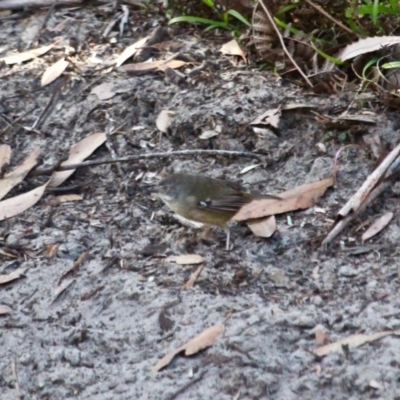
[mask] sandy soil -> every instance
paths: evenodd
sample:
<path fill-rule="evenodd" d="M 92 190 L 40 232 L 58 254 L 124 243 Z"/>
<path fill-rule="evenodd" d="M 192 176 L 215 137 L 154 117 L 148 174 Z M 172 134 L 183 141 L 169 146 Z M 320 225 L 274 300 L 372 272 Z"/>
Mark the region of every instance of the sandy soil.
<path fill-rule="evenodd" d="M 66 74 L 69 78 L 56 99 L 51 100 L 58 83 L 40 88 L 40 77 L 46 67 L 63 56 L 64 47 L 60 45 L 42 57 L 21 65 L 1 67 L 0 131 L 25 113 L 0 139 L 13 148 L 12 165 L 17 165 L 38 145 L 42 150 L 43 163 L 49 167 L 66 155 L 73 144 L 89 134 L 125 124 L 108 142 L 117 155 L 185 149 L 217 149 L 263 151 L 269 163 L 240 176 L 240 170 L 256 162 L 250 159 L 195 156 L 183 158 L 145 160 L 120 166 L 110 165 L 79 169 L 63 186 L 82 185 L 67 192 L 83 194 L 83 200 L 55 205 L 50 201 L 60 193 L 49 192 L 35 207 L 1 224 L 1 274 L 6 274 L 25 266 L 25 277 L 0 287 L 0 303 L 13 311 L 0 317 L 0 399 L 276 399 L 400 399 L 400 338 L 392 334 L 378 341 L 320 358 L 314 356 L 316 332 L 325 331 L 332 342 L 357 334 L 400 329 L 398 192 L 390 190 L 382 195 L 329 249 L 319 249 L 317 240 L 328 232 L 336 213 L 373 168 L 375 161 L 368 147 L 363 145 L 362 136 L 377 127 L 359 124 L 352 128 L 324 125 L 307 108 L 283 112 L 277 136 L 271 132 L 257 135 L 247 124 L 257 116 L 283 101 L 305 103 L 319 113 L 336 115 L 350 105 L 352 95 L 314 95 L 257 67 L 236 66 L 217 49 L 230 39 L 228 35 L 205 39 L 193 32 L 175 31 L 172 40 L 181 44 L 180 52 L 198 63 L 208 60 L 207 67 L 191 76 L 192 65 L 182 71 L 186 77 L 179 80 L 163 72 L 148 72 L 133 76 L 109 67 L 125 47 L 152 31 L 160 15 L 139 14 L 115 45 L 100 35 L 117 12 L 110 7 L 53 11 L 46 26 L 51 27 L 70 17 L 62 33 L 40 30 L 40 46 L 62 36 L 78 49 Z M 288 215 L 278 216 L 278 232 L 270 239 L 255 238 L 244 224 L 232 225 L 233 251 L 224 251 L 224 232 L 214 228 L 206 238 L 201 232 L 182 226 L 164 206 L 150 197 L 159 174 L 166 171 L 188 171 L 241 181 L 246 187 L 271 194 L 329 176 L 336 151 L 347 144 L 356 144 L 342 151 L 337 185 L 328 191 L 317 207 Z M 26 50 L 39 17 L 43 19 L 46 12 L 20 12 L 0 22 L 0 47 L 4 50 Z M 192 357 L 177 356 L 169 366 L 153 377 L 150 372 L 157 360 L 207 328 L 225 321 L 225 332 L 214 345 Z M 360 225 L 389 210 L 395 216 L 385 231 L 369 241 L 374 250 L 351 256 L 344 248 L 362 246 Z M 181 288 L 198 266 L 182 266 L 166 261 L 166 256 L 192 253 L 205 257 L 205 267 L 193 289 L 185 290 Z M 399 143 L 398 115 L 378 110 L 375 115 L 382 142 L 391 145 Z M 176 112 L 169 134 L 160 135 L 155 126 L 156 117 L 163 108 Z M 47 178 L 30 176 L 10 194 L 16 195 L 43 184 Z M 101 101 L 91 90 L 106 82 L 115 95 Z M 215 123 L 222 126 L 221 134 L 205 141 L 198 137 Z M 52 107 L 47 119 L 34 131 L 27 130 L 50 103 Z M 100 147 L 92 158 L 111 157 L 107 146 Z M 349 113 L 361 113 L 360 105 L 354 103 Z M 85 253 L 87 258 L 74 269 L 74 262 Z M 59 284 L 69 286 L 57 296 Z M 363 107 L 374 112 L 371 103 Z"/>

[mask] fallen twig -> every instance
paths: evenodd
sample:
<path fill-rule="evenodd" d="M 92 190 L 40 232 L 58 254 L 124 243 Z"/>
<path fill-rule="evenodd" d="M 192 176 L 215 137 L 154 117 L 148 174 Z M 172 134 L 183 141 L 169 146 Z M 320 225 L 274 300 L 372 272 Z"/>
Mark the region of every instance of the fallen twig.
<path fill-rule="evenodd" d="M 140 154 L 132 156 L 113 159 L 105 159 L 89 161 L 75 164 L 65 165 L 59 165 L 59 163 L 55 166 L 51 168 L 33 171 L 30 176 L 48 175 L 58 171 L 64 171 L 78 168 L 123 162 L 129 162 L 142 159 L 155 158 L 166 158 L 178 156 L 205 155 L 218 155 L 223 156 L 246 157 L 262 160 L 265 156 L 264 155 L 248 152 L 224 150 L 208 150 L 199 149 L 195 150 L 184 150 L 167 152 L 151 153 Z"/>
<path fill-rule="evenodd" d="M 391 177 L 399 166 L 400 162 L 400 143 L 390 152 L 382 162 L 368 177 L 360 188 L 341 209 L 338 214 L 338 218 L 329 232 L 322 242 L 322 245 L 326 245 L 332 242 L 337 236 L 355 217 L 361 213 L 385 190 L 392 184 Z"/>
<path fill-rule="evenodd" d="M 310 0 L 306 0 L 304 1 L 320 13 L 340 27 L 340 28 L 349 33 L 352 35 L 354 35 L 354 33 L 351 29 L 347 27 L 339 21 L 338 20 L 334 18 L 320 6 L 314 3 Z"/>
<path fill-rule="evenodd" d="M 52 7 L 54 3 L 54 0 L 0 0 L 0 10 L 19 9 L 29 7 L 35 7 L 39 8 L 44 7 Z M 67 6 L 76 6 L 83 5 L 87 0 L 58 0 L 57 4 Z"/>
<path fill-rule="evenodd" d="M 361 206 L 363 202 L 367 197 L 372 190 L 383 177 L 389 168 L 400 154 L 400 143 L 392 150 L 382 162 L 369 176 L 364 183 L 351 199 L 346 203 L 344 207 L 339 211 L 339 215 L 343 216 L 343 217 L 347 215 L 351 212 L 356 212 Z"/>
<path fill-rule="evenodd" d="M 296 69 L 297 69 L 300 74 L 311 88 L 314 86 L 298 65 L 291 55 L 287 48 L 285 44 L 282 36 L 271 15 L 268 9 L 262 0 L 260 0 L 259 4 L 260 4 L 264 11 L 270 23 L 274 29 L 278 37 L 281 44 L 283 50 Z"/>

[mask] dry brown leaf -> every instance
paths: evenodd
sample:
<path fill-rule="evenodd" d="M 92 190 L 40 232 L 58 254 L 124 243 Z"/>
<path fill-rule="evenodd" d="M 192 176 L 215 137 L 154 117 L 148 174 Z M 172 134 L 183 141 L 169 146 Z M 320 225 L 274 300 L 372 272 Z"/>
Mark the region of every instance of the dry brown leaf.
<path fill-rule="evenodd" d="M 333 178 L 330 177 L 323 180 L 305 184 L 279 194 L 282 200 L 267 199 L 255 200 L 244 206 L 242 208 L 233 218 L 233 220 L 241 221 L 250 219 L 254 219 L 301 209 L 305 209 L 314 206 L 325 192 L 327 188 L 333 185 Z"/>
<path fill-rule="evenodd" d="M 239 173 L 239 175 L 241 175 L 245 174 L 254 169 L 262 165 L 263 164 L 254 164 L 243 168 Z"/>
<path fill-rule="evenodd" d="M 207 329 L 191 340 L 184 345 L 185 355 L 189 356 L 195 354 L 200 351 L 215 344 L 219 336 L 221 336 L 224 332 L 225 328 L 224 324 L 217 324 Z"/>
<path fill-rule="evenodd" d="M 139 63 L 127 64 L 121 67 L 124 71 L 129 72 L 135 72 L 148 71 L 159 70 L 163 71 L 166 68 L 177 69 L 189 63 L 179 60 L 172 60 L 168 61 L 162 60 L 156 60 L 158 61 L 145 62 Z"/>
<path fill-rule="evenodd" d="M 277 226 L 275 217 L 274 216 L 270 216 L 270 217 L 254 220 L 249 221 L 247 222 L 247 226 L 248 226 L 255 236 L 268 238 L 271 237 L 276 230 Z"/>
<path fill-rule="evenodd" d="M 4 166 L 8 165 L 10 164 L 11 156 L 11 148 L 9 145 L 5 144 L 4 145 L 0 145 L 0 170 L 2 170 Z M 0 185 L 1 187 L 1 183 Z"/>
<path fill-rule="evenodd" d="M 57 206 L 63 203 L 76 201 L 80 201 L 83 199 L 83 195 L 71 194 L 67 195 L 62 195 L 54 197 L 49 199 L 45 202 L 43 203 L 47 206 Z"/>
<path fill-rule="evenodd" d="M 24 268 L 19 268 L 11 273 L 7 275 L 0 275 L 0 284 L 4 284 L 20 278 L 25 272 L 28 268 L 26 268 L 22 267 Z"/>
<path fill-rule="evenodd" d="M 137 51 L 138 50 L 144 46 L 148 39 L 148 35 L 146 37 L 139 40 L 133 44 L 127 47 L 116 60 L 116 67 L 120 67 L 125 61 L 134 55 Z"/>
<path fill-rule="evenodd" d="M 172 351 L 159 360 L 153 368 L 151 373 L 156 374 L 160 370 L 168 365 L 177 354 L 184 351 L 186 356 L 192 355 L 205 348 L 211 346 L 215 343 L 219 336 L 223 334 L 225 328 L 223 324 L 219 324 L 207 329 L 194 338 L 189 341 L 184 345 Z"/>
<path fill-rule="evenodd" d="M 371 238 L 377 234 L 389 224 L 393 217 L 393 212 L 389 212 L 376 219 L 370 227 L 364 232 L 362 236 L 362 240 L 363 242 Z"/>
<path fill-rule="evenodd" d="M 61 195 L 56 197 L 57 201 L 60 203 L 76 201 L 79 201 L 83 199 L 83 195 L 73 194 L 70 194 L 66 195 Z"/>
<path fill-rule="evenodd" d="M 234 39 L 221 46 L 220 50 L 223 54 L 228 55 L 232 55 L 242 57 L 245 62 L 247 62 L 244 51 L 240 48 L 238 42 Z"/>
<path fill-rule="evenodd" d="M 155 374 L 162 369 L 168 365 L 177 354 L 184 350 L 183 348 L 178 348 L 165 355 L 162 359 L 159 360 L 153 368 L 152 371 L 153 374 Z"/>
<path fill-rule="evenodd" d="M 26 193 L 4 200 L 0 202 L 0 221 L 10 218 L 23 212 L 31 207 L 37 203 L 43 195 L 48 184 L 48 183 L 45 184 L 30 191 Z"/>
<path fill-rule="evenodd" d="M 340 340 L 336 342 L 326 345 L 314 350 L 314 354 L 320 357 L 322 357 L 331 353 L 343 353 L 343 346 L 348 346 L 350 349 L 359 347 L 367 343 L 370 343 L 390 335 L 400 335 L 400 331 L 383 331 L 379 332 L 367 335 L 368 334 L 355 334 L 348 337 Z"/>
<path fill-rule="evenodd" d="M 4 305 L 0 305 L 0 315 L 3 315 L 12 313 L 12 309 L 9 307 Z"/>
<path fill-rule="evenodd" d="M 9 258 L 19 258 L 18 254 L 11 253 L 10 251 L 5 251 L 4 249 L 0 249 L 0 255 L 2 255 Z"/>
<path fill-rule="evenodd" d="M 319 328 L 318 327 L 315 331 L 315 344 L 318 346 L 327 345 L 325 344 L 329 343 L 329 336 L 323 329 Z"/>
<path fill-rule="evenodd" d="M 278 128 L 279 123 L 281 115 L 282 115 L 282 109 L 283 108 L 279 107 L 277 108 L 268 110 L 251 122 L 251 125 L 262 125 L 271 126 L 275 128 Z"/>
<path fill-rule="evenodd" d="M 206 140 L 219 135 L 219 132 L 218 132 L 214 130 L 205 130 L 200 134 L 199 139 Z"/>
<path fill-rule="evenodd" d="M 4 175 L 4 176 L 0 181 L 0 200 L 14 187 L 24 180 L 29 171 L 37 164 L 37 159 L 41 151 L 39 148 L 35 148 L 29 156 L 24 160 L 22 164 L 17 167 L 12 171 Z"/>
<path fill-rule="evenodd" d="M 400 43 L 400 36 L 381 36 L 377 37 L 371 37 L 360 40 L 347 46 L 338 53 L 335 57 L 343 61 L 356 57 L 363 54 L 379 50 L 383 47 L 391 46 Z"/>
<path fill-rule="evenodd" d="M 9 65 L 20 63 L 36 58 L 48 52 L 54 45 L 54 44 L 46 46 L 45 46 L 38 48 L 33 49 L 23 52 L 7 56 L 0 58 L 0 62 L 2 61 Z"/>
<path fill-rule="evenodd" d="M 204 265 L 202 265 L 198 267 L 194 273 L 192 273 L 188 281 L 183 285 L 183 289 L 185 289 L 185 290 L 193 287 L 195 282 L 200 274 L 204 268 Z"/>
<path fill-rule="evenodd" d="M 174 262 L 180 265 L 199 264 L 203 262 L 204 262 L 204 260 L 202 256 L 194 254 L 185 254 L 187 255 L 171 256 L 166 258 L 165 261 L 168 262 Z"/>
<path fill-rule="evenodd" d="M 55 80 L 60 76 L 62 75 L 62 74 L 68 66 L 69 65 L 69 61 L 67 61 L 63 58 L 62 58 L 47 68 L 43 74 L 41 80 L 41 87 L 45 86 L 49 84 Z"/>
<path fill-rule="evenodd" d="M 86 159 L 89 156 L 100 146 L 106 141 L 106 133 L 94 133 L 83 139 L 77 143 L 72 146 L 69 153 L 69 158 L 64 162 L 60 165 L 67 165 L 72 164 L 79 163 Z M 54 173 L 50 180 L 49 187 L 56 187 L 60 185 L 72 175 L 76 170 L 68 170 Z"/>
<path fill-rule="evenodd" d="M 59 245 L 57 244 L 51 244 L 49 245 L 48 245 L 43 255 L 44 255 L 44 257 L 53 260 L 56 255 L 58 251 L 59 247 Z"/>
<path fill-rule="evenodd" d="M 163 133 L 168 133 L 168 129 L 171 124 L 173 120 L 172 116 L 176 113 L 168 110 L 162 110 L 157 117 L 156 121 L 156 125 L 159 131 Z"/>

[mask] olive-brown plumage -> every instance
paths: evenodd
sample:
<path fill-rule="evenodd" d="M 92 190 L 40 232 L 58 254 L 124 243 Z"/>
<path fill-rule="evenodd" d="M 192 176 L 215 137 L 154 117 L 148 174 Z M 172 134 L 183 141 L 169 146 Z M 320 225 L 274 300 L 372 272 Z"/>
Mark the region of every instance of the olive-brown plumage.
<path fill-rule="evenodd" d="M 187 219 L 210 225 L 214 225 L 223 227 L 227 233 L 227 249 L 229 249 L 229 229 L 226 224 L 240 209 L 241 207 L 255 199 L 260 198 L 280 199 L 278 197 L 269 195 L 262 195 L 255 193 L 248 192 L 239 185 L 232 182 L 211 178 L 206 176 L 181 173 L 171 174 L 160 182 L 158 195 L 173 211 Z"/>

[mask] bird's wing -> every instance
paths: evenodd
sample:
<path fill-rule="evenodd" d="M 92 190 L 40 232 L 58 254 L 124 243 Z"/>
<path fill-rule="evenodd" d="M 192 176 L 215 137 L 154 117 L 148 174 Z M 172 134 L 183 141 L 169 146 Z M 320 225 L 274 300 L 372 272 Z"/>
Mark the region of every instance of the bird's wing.
<path fill-rule="evenodd" d="M 243 206 L 248 203 L 251 199 L 246 197 L 241 193 L 235 194 L 227 195 L 222 198 L 218 199 L 213 199 L 211 198 L 199 201 L 198 203 L 198 207 L 204 209 L 219 211 L 236 212 Z"/>

